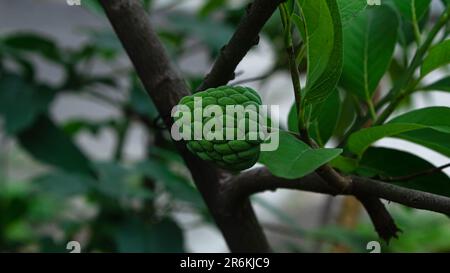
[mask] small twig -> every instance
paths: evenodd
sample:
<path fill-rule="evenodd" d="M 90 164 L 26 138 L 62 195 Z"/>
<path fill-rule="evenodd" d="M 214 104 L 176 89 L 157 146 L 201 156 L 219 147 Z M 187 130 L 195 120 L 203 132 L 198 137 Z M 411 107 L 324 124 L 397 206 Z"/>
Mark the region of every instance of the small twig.
<path fill-rule="evenodd" d="M 238 26 L 236 31 L 228 43 L 223 49 L 214 64 L 210 72 L 197 90 L 198 91 L 205 90 L 209 88 L 221 86 L 229 82 L 233 77 L 233 73 L 237 66 L 257 40 L 260 31 L 267 21 L 272 15 L 277 8 L 281 0 L 255 0 L 248 9 L 247 13 L 243 18 Z"/>
<path fill-rule="evenodd" d="M 388 182 L 408 181 L 419 177 L 433 174 L 443 170 L 449 167 L 450 167 L 450 163 L 449 163 L 442 166 L 428 169 L 420 172 L 408 175 L 393 177 L 388 177 L 380 176 L 380 180 Z"/>
<path fill-rule="evenodd" d="M 114 99 L 102 93 L 97 92 L 92 90 L 89 90 L 86 94 L 95 100 L 96 100 L 99 102 L 105 104 L 103 105 L 111 106 L 115 108 L 121 108 L 121 102 Z"/>
<path fill-rule="evenodd" d="M 253 82 L 264 80 L 270 77 L 273 73 L 272 69 L 271 71 L 268 72 L 262 75 L 254 77 L 247 78 L 245 79 L 233 81 L 230 85 L 232 85 L 234 86 L 243 84 Z"/>

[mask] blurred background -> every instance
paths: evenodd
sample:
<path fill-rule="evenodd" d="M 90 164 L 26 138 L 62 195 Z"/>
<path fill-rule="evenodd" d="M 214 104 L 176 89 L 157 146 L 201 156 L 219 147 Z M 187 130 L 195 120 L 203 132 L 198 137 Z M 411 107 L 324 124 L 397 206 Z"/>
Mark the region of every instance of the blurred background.
<path fill-rule="evenodd" d="M 70 6 L 63 0 L 0 0 L 0 252 L 67 252 L 66 243 L 74 240 L 80 242 L 82 252 L 228 252 L 226 244 L 211 219 L 182 161 L 173 148 L 152 103 L 137 79 L 128 59 L 97 2 L 92 0 L 81 0 L 82 6 Z M 276 192 L 260 194 L 253 198 L 253 205 L 272 246 L 276 252 L 367 252 L 366 243 L 378 239 L 366 215 L 352 201 L 309 193 L 280 190 Z M 228 41 L 245 10 L 246 1 L 208 0 L 143 0 L 152 22 L 175 65 L 193 89 L 201 82 L 221 48 Z M 259 45 L 253 48 L 237 68 L 237 78 L 231 83 L 247 85 L 258 90 L 265 104 L 280 105 L 279 117 L 282 126 L 286 126 L 288 113 L 294 99 L 283 46 L 279 15 L 275 14 L 264 28 Z M 447 217 L 435 213 L 419 211 L 388 203 L 388 207 L 404 233 L 388 245 L 380 241 L 383 252 L 450 252 L 450 222 Z M 448 163 L 448 158 L 420 146 L 396 139 L 384 139 L 375 145 L 385 147 L 394 147 L 420 156 L 436 166 Z M 427 92 L 416 94 L 400 111 L 431 105 L 450 106 L 450 93 Z M 345 103 L 338 126 L 343 133 L 355 116 L 343 114 L 351 99 L 341 96 Z M 428 16 L 432 19 L 442 8 L 440 1 L 434 1 Z M 450 72 L 441 70 L 425 79 L 431 82 Z M 339 133 L 327 145 L 337 145 Z M 388 76 L 382 84 L 390 84 Z"/>

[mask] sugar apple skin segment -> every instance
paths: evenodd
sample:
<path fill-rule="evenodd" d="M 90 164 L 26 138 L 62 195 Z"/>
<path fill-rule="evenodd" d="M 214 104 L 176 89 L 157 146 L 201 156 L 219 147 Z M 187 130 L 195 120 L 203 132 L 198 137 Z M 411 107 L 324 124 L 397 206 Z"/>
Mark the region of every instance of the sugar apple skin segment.
<path fill-rule="evenodd" d="M 175 122 L 171 129 L 172 137 L 176 140 L 186 140 L 188 149 L 194 154 L 204 160 L 212 162 L 220 167 L 234 171 L 238 171 L 250 168 L 257 162 L 262 147 L 266 150 L 274 150 L 278 145 L 278 139 L 277 134 L 271 134 L 271 143 L 264 142 L 268 135 L 267 119 L 261 115 L 260 107 L 267 111 L 267 106 L 262 107 L 262 102 L 257 92 L 250 88 L 237 86 L 223 86 L 217 88 L 213 88 L 182 98 L 177 106 L 171 111 Z M 270 128 L 274 125 L 271 120 Z"/>

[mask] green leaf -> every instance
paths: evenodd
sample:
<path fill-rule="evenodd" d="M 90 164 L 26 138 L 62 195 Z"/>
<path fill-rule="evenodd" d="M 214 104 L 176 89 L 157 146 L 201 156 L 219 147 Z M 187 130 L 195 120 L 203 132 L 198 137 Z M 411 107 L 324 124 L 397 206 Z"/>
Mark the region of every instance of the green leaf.
<path fill-rule="evenodd" d="M 421 90 L 428 91 L 439 91 L 450 92 L 450 76 L 448 76 L 433 83 L 427 86 L 421 88 Z"/>
<path fill-rule="evenodd" d="M 289 112 L 287 121 L 288 131 L 292 132 L 297 133 L 299 132 L 298 127 L 297 108 L 295 104 L 295 102 L 291 107 Z"/>
<path fill-rule="evenodd" d="M 290 17 L 295 14 L 294 13 L 296 8 L 296 4 L 297 0 L 287 0 L 284 5 L 285 5 L 285 8 L 286 6 L 288 16 Z"/>
<path fill-rule="evenodd" d="M 69 172 L 91 175 L 93 173 L 88 159 L 75 145 L 68 136 L 47 117 L 45 116 L 40 116 L 33 124 L 32 126 L 19 133 L 17 137 L 22 147 L 32 156 L 37 160 L 51 165 L 66 171 Z"/>
<path fill-rule="evenodd" d="M 81 195 L 87 193 L 93 186 L 96 182 L 92 178 L 81 175 L 74 173 L 57 172 L 53 172 L 34 178 L 32 182 L 34 187 L 40 191 L 46 194 L 52 194 L 60 198 L 65 198 L 70 197 L 76 195 Z"/>
<path fill-rule="evenodd" d="M 363 11 L 367 6 L 367 0 L 338 0 L 337 2 L 338 4 L 341 16 L 342 26 L 345 27 L 350 23 L 351 23 L 353 19 L 357 17 L 359 13 Z"/>
<path fill-rule="evenodd" d="M 313 149 L 288 132 L 280 131 L 279 134 L 279 147 L 274 151 L 262 151 L 260 157 L 259 162 L 267 166 L 270 172 L 276 176 L 284 178 L 293 179 L 302 177 L 310 173 L 339 155 L 343 151 L 340 149 Z"/>
<path fill-rule="evenodd" d="M 363 129 L 357 132 L 353 133 L 350 137 L 347 145 L 348 149 L 360 157 L 370 145 L 380 139 L 385 137 L 394 136 L 401 133 L 405 132 L 424 128 L 424 126 L 417 124 L 408 124 L 399 123 L 397 124 L 387 124 L 379 126 Z"/>
<path fill-rule="evenodd" d="M 321 104 L 313 105 L 311 111 L 314 112 L 315 119 L 310 123 L 309 130 L 311 136 L 320 146 L 324 146 L 326 144 L 333 134 L 337 124 L 341 109 L 341 102 L 338 90 L 336 90 Z M 298 132 L 297 110 L 295 104 L 291 108 L 288 117 L 288 130 L 292 132 Z"/>
<path fill-rule="evenodd" d="M 409 112 L 393 119 L 386 124 L 369 128 L 363 129 L 357 132 L 353 133 L 350 137 L 347 145 L 348 149 L 360 157 L 368 147 L 374 142 L 382 138 L 392 136 L 396 136 L 400 137 L 405 136 L 404 133 L 408 133 L 412 131 L 423 129 L 430 129 L 436 132 L 446 134 L 450 134 L 450 119 L 448 118 L 450 115 L 450 108 L 444 107 L 430 107 Z"/>
<path fill-rule="evenodd" d="M 294 23 L 294 24 L 299 32 L 301 36 L 302 37 L 306 37 L 306 33 L 305 26 L 303 23 L 303 19 L 298 15 L 294 13 L 293 15 L 292 13 L 291 19 Z M 297 60 L 298 62 L 300 61 L 298 60 Z"/>
<path fill-rule="evenodd" d="M 395 6 L 401 15 L 408 20 L 411 21 L 413 20 L 413 16 L 414 14 L 418 22 L 424 15 L 425 15 L 429 8 L 431 1 L 431 0 L 393 0 L 393 2 Z"/>
<path fill-rule="evenodd" d="M 359 165 L 358 173 L 370 176 L 375 176 L 383 178 L 406 176 L 435 168 L 432 164 L 417 156 L 406 152 L 385 148 L 369 148 L 362 158 Z M 399 186 L 446 196 L 450 198 L 450 179 L 446 174 L 441 171 L 435 173 L 417 177 L 413 179 L 405 181 L 394 181 L 389 183 L 395 184 Z"/>
<path fill-rule="evenodd" d="M 429 107 L 415 110 L 401 115 L 392 119 L 387 123 L 409 123 L 420 124 L 425 125 L 429 127 L 435 128 L 435 130 L 446 132 L 450 132 L 450 118 L 449 120 L 450 112 L 450 108 L 448 107 L 434 106 L 436 107 Z"/>
<path fill-rule="evenodd" d="M 62 127 L 63 131 L 67 134 L 72 137 L 79 133 L 83 131 L 87 131 L 92 134 L 97 134 L 102 128 L 110 126 L 114 126 L 114 121 L 112 120 L 100 121 L 91 121 L 79 119 L 74 119 L 76 120 L 71 120 L 65 123 Z"/>
<path fill-rule="evenodd" d="M 60 64 L 63 60 L 63 55 L 54 41 L 41 35 L 37 35 L 32 33 L 16 33 L 5 38 L 0 42 L 10 50 L 21 51 L 33 53 L 38 54 L 47 59 L 55 62 Z"/>
<path fill-rule="evenodd" d="M 40 87 L 34 86 L 28 83 L 21 77 L 14 75 L 3 75 L 0 79 L 0 116 L 4 118 L 5 129 L 7 133 L 13 135 L 25 129 L 31 125 L 39 115 L 45 111 L 53 97 L 53 91 L 45 87 Z"/>
<path fill-rule="evenodd" d="M 400 134 L 394 137 L 413 142 L 433 150 L 449 157 L 450 157 L 450 147 L 449 134 L 441 132 L 431 129 L 422 129 Z"/>
<path fill-rule="evenodd" d="M 355 101 L 356 99 L 354 95 L 348 92 L 343 92 L 343 99 L 341 105 L 341 111 L 340 116 L 336 125 L 335 133 L 334 134 L 338 137 L 342 137 L 347 131 L 354 123 L 358 113 L 359 109 L 358 110 L 359 105 L 356 105 Z"/>
<path fill-rule="evenodd" d="M 434 106 L 415 110 L 404 114 L 394 118 L 389 121 L 390 124 L 397 123 L 404 123 L 417 124 L 424 125 L 437 131 L 446 133 L 450 133 L 450 119 L 448 118 L 450 115 L 450 108 L 441 106 Z"/>
<path fill-rule="evenodd" d="M 118 251 L 122 253 L 180 253 L 184 252 L 184 242 L 183 233 L 181 229 L 173 220 L 166 218 L 159 222 L 152 224 L 133 217 L 120 227 L 115 236 L 115 240 L 117 245 Z"/>
<path fill-rule="evenodd" d="M 82 61 L 83 60 L 91 60 L 97 53 L 97 51 L 94 45 L 90 44 L 86 44 L 80 48 L 78 48 L 74 50 L 69 50 L 68 55 L 69 55 L 68 60 L 68 64 L 72 65 L 72 66 Z"/>
<path fill-rule="evenodd" d="M 421 70 L 421 76 L 423 77 L 425 76 L 436 69 L 442 66 L 446 65 L 450 63 L 450 39 L 442 42 L 434 46 L 430 49 L 428 54 L 425 58 L 422 65 Z"/>
<path fill-rule="evenodd" d="M 394 11 L 385 5 L 380 7 L 368 8 L 362 12 L 353 20 L 351 25 L 344 29 L 344 63 L 342 76 L 340 84 L 345 90 L 354 94 L 364 101 L 370 100 L 381 79 L 387 70 L 391 61 L 397 39 L 398 20 Z"/>
<path fill-rule="evenodd" d="M 329 162 L 330 166 L 339 170 L 343 172 L 344 173 L 350 173 L 354 171 L 358 166 L 358 162 L 356 159 L 345 157 L 340 155 L 331 161 Z"/>
<path fill-rule="evenodd" d="M 304 92 L 304 99 L 306 104 L 312 104 L 321 102 L 327 98 L 334 89 L 340 77 L 342 70 L 342 57 L 343 53 L 341 21 L 338 6 L 335 0 L 318 0 L 314 1 L 304 0 L 299 0 L 301 12 L 305 27 L 306 37 L 304 37 L 307 49 L 307 80 Z"/>

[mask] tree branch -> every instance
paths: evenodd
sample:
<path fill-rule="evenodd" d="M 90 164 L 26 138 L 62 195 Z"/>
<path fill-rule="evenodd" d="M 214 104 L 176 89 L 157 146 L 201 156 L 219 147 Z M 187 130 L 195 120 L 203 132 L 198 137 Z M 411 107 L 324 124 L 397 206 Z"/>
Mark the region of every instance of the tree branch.
<path fill-rule="evenodd" d="M 369 215 L 375 229 L 381 238 L 388 242 L 389 242 L 391 238 L 397 238 L 397 232 L 401 230 L 396 225 L 394 220 L 383 204 L 378 198 L 367 195 L 354 193 L 354 195 L 362 204 Z M 315 172 L 320 178 L 339 193 L 346 193 L 351 186 L 353 182 L 351 177 L 343 176 L 326 163 Z M 315 149 L 317 146 L 312 139 L 310 139 L 306 131 L 303 135 L 302 140 Z"/>
<path fill-rule="evenodd" d="M 226 182 L 225 190 L 224 194 L 233 201 L 229 202 L 236 202 L 253 194 L 268 191 L 274 191 L 278 189 L 292 189 L 332 195 L 341 195 L 370 196 L 375 198 L 379 198 L 405 205 L 413 208 L 420 209 L 442 213 L 446 215 L 450 215 L 450 198 L 434 194 L 406 188 L 368 178 L 353 176 L 351 186 L 344 192 L 339 192 L 330 186 L 319 176 L 315 173 L 306 176 L 299 179 L 292 180 L 275 177 L 265 168 L 258 168 L 243 173 Z"/>
<path fill-rule="evenodd" d="M 450 167 L 450 163 L 438 167 L 432 168 L 426 170 L 411 174 L 402 176 L 392 177 L 380 177 L 380 180 L 388 182 L 408 181 L 416 178 L 433 174 L 441 171 L 445 169 Z"/>
<path fill-rule="evenodd" d="M 149 19 L 139 0 L 100 0 L 101 4 L 105 10 L 106 14 L 135 68 L 146 90 L 152 99 L 164 121 L 167 128 L 171 128 L 173 121 L 170 115 L 172 109 L 182 97 L 191 94 L 184 82 L 173 70 L 166 53 L 156 34 L 151 27 Z M 227 243 L 232 252 L 266 252 L 270 251 L 266 238 L 256 218 L 249 201 L 244 199 L 241 206 L 232 211 L 228 210 L 224 200 L 221 196 L 220 183 L 222 172 L 213 166 L 201 160 L 188 151 L 183 142 L 176 142 L 175 144 L 191 173 L 194 181 Z M 254 11 L 267 13 L 266 9 L 261 11 L 260 7 Z M 238 31 L 244 36 L 246 29 Z M 260 1 L 270 6 L 267 1 Z"/>
<path fill-rule="evenodd" d="M 216 87 L 227 84 L 230 80 L 234 79 L 234 72 L 237 66 L 247 53 L 251 47 L 258 43 L 259 39 L 259 33 L 266 22 L 271 16 L 283 0 L 256 0 L 248 7 L 246 16 L 241 21 L 236 31 L 227 45 L 223 47 L 210 72 L 197 90 L 200 91 L 205 90 L 209 88 Z"/>
<path fill-rule="evenodd" d="M 388 243 L 393 238 L 398 238 L 398 233 L 402 231 L 396 226 L 394 220 L 385 207 L 381 200 L 375 197 L 368 195 L 359 195 L 355 197 L 361 202 L 369 216 L 373 224 L 375 229 L 380 237 Z"/>
<path fill-rule="evenodd" d="M 274 72 L 274 70 L 270 70 L 269 72 L 259 76 L 251 77 L 239 80 L 234 81 L 230 84 L 234 86 L 248 83 L 265 80 L 266 79 L 270 77 Z"/>

